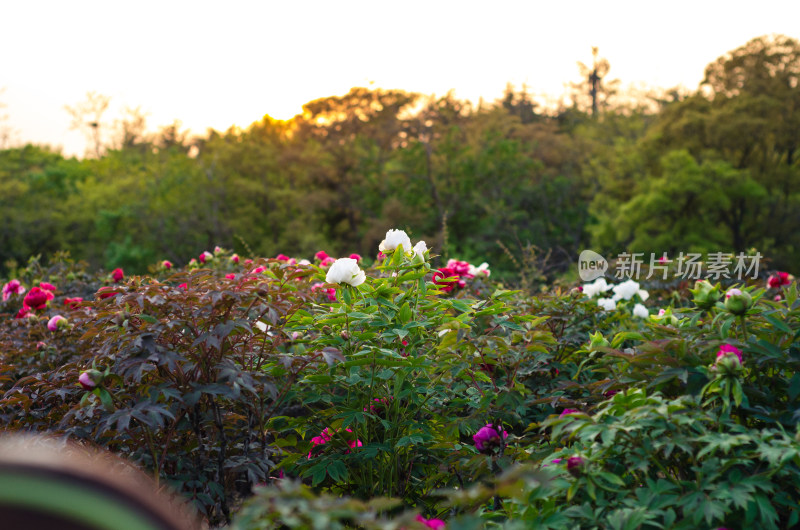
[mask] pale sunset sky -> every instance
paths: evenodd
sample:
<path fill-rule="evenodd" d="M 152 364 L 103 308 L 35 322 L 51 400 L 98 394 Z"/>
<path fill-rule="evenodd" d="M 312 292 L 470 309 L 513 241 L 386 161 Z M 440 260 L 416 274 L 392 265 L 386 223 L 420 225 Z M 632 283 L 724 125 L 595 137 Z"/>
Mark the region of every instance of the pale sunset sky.
<path fill-rule="evenodd" d="M 208 127 L 223 131 L 234 124 L 243 128 L 267 114 L 283 120 L 302 112 L 302 104 L 317 98 L 346 93 L 352 86 L 371 86 L 442 95 L 452 89 L 460 99 L 493 101 L 501 97 L 507 83 L 525 84 L 532 95 L 558 99 L 568 83 L 581 81 L 576 62 L 592 63 L 592 45 L 611 63 L 608 79 L 619 79 L 622 86 L 696 89 L 709 62 L 760 35 L 777 33 L 800 39 L 800 0 L 675 0 L 671 2 L 638 0 L 506 1 L 271 1 L 53 1 L 6 1 L 0 9 L 0 126 L 10 133 L 11 144 L 36 143 L 61 147 L 66 155 L 83 155 L 85 144 L 83 133 L 70 129 L 71 118 L 64 107 L 81 103 L 90 91 L 112 98 L 103 120 L 109 123 L 122 117 L 124 107 L 139 108 L 147 115 L 150 130 L 179 120 L 184 128 L 201 135 Z"/>

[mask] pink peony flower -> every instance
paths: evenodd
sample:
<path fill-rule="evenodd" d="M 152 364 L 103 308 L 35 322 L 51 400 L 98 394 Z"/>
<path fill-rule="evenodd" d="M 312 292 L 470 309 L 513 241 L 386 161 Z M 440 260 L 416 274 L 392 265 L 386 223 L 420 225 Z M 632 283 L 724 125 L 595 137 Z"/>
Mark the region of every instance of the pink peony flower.
<path fill-rule="evenodd" d="M 225 275 L 225 278 L 231 280 L 235 279 L 236 275 L 234 273 L 230 273 Z"/>
<path fill-rule="evenodd" d="M 325 268 L 329 267 L 335 263 L 336 259 L 332 257 L 328 256 L 321 261 L 320 266 L 321 267 Z"/>
<path fill-rule="evenodd" d="M 782 300 L 782 296 L 779 294 L 774 296 L 774 301 L 778 302 Z"/>
<path fill-rule="evenodd" d="M 212 259 L 213 259 L 213 254 L 207 251 L 204 251 L 203 253 L 199 255 L 198 260 L 200 263 L 204 264 Z"/>
<path fill-rule="evenodd" d="M 81 386 L 82 386 L 84 390 L 89 391 L 93 390 L 96 386 L 95 381 L 91 377 L 88 371 L 84 371 L 79 377 L 79 382 Z"/>
<path fill-rule="evenodd" d="M 215 246 L 214 251 L 215 255 L 216 254 L 223 252 L 223 249 L 221 247 L 217 246 Z"/>
<path fill-rule="evenodd" d="M 164 260 L 163 262 L 162 260 L 161 267 L 164 269 L 169 270 L 171 269 L 173 265 L 170 261 L 166 260 Z"/>
<path fill-rule="evenodd" d="M 182 288 L 182 289 L 186 290 L 188 289 L 188 285 L 187 283 L 183 283 L 178 285 L 178 288 Z"/>
<path fill-rule="evenodd" d="M 336 293 L 336 289 L 334 288 L 326 288 L 326 293 L 328 300 L 332 302 L 336 302 L 337 300 Z"/>
<path fill-rule="evenodd" d="M 47 328 L 51 331 L 57 331 L 61 327 L 65 326 L 67 323 L 67 319 L 60 315 L 55 315 L 49 320 L 47 324 Z M 61 324 L 62 320 L 65 323 Z"/>
<path fill-rule="evenodd" d="M 81 302 L 84 300 L 80 297 L 75 297 L 73 298 L 65 298 L 63 302 L 64 305 L 71 309 L 76 309 Z"/>
<path fill-rule="evenodd" d="M 734 355 L 738 358 L 740 365 L 743 361 L 742 354 L 740 350 L 734 346 L 727 344 L 722 344 L 717 354 L 717 361 L 729 355 Z"/>
<path fill-rule="evenodd" d="M 266 266 L 258 266 L 251 271 L 251 274 L 255 275 L 263 273 L 266 269 Z"/>
<path fill-rule="evenodd" d="M 473 276 L 470 272 L 470 264 L 465 261 L 460 261 L 452 259 L 449 259 L 446 265 L 446 268 L 451 269 L 455 274 L 459 276 L 468 278 L 472 278 Z"/>
<path fill-rule="evenodd" d="M 230 260 L 234 263 L 238 264 L 240 260 L 240 257 L 237 255 L 239 254 L 233 254 L 230 258 Z"/>
<path fill-rule="evenodd" d="M 275 259 L 282 262 L 288 262 L 290 259 L 290 257 L 283 254 L 278 254 Z"/>
<path fill-rule="evenodd" d="M 111 275 L 114 282 L 117 283 L 121 281 L 124 277 L 124 273 L 122 268 L 117 268 L 112 271 Z"/>
<path fill-rule="evenodd" d="M 473 437 L 476 449 L 482 453 L 489 453 L 495 447 L 499 447 L 501 443 L 500 435 L 496 429 L 490 423 L 480 429 Z M 503 439 L 507 438 L 508 434 L 504 429 L 503 434 Z"/>
<path fill-rule="evenodd" d="M 248 258 L 249 259 L 245 259 L 244 264 L 246 266 L 248 266 L 252 264 L 253 262 L 253 260 Z"/>
<path fill-rule="evenodd" d="M 36 310 L 44 309 L 48 301 L 54 299 L 54 294 L 48 290 L 44 290 L 39 287 L 33 287 L 27 294 L 23 300 L 23 308 L 26 308 Z"/>
<path fill-rule="evenodd" d="M 350 259 L 354 259 L 359 264 L 362 259 L 362 258 L 359 254 L 355 253 L 352 253 L 349 257 Z"/>
<path fill-rule="evenodd" d="M 2 295 L 3 301 L 7 301 L 12 295 L 22 295 L 26 292 L 26 288 L 22 286 L 18 279 L 13 279 L 3 286 Z"/>
<path fill-rule="evenodd" d="M 324 251 L 318 251 L 314 256 L 316 260 L 323 261 L 330 256 Z"/>
<path fill-rule="evenodd" d="M 56 287 L 52 284 L 45 282 L 40 282 L 40 283 L 39 287 L 44 290 L 52 292 L 56 292 Z"/>
<path fill-rule="evenodd" d="M 436 530 L 441 530 L 445 528 L 447 524 L 443 520 L 434 518 L 432 519 L 426 519 L 421 515 L 417 515 L 415 520 L 423 524 L 429 528 Z"/>

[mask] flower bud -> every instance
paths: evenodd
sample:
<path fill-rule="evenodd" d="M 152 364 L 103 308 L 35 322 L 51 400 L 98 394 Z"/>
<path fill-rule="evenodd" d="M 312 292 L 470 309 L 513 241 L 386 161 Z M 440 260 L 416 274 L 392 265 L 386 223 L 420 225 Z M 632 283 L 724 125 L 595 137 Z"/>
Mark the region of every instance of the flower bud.
<path fill-rule="evenodd" d="M 83 389 L 87 391 L 93 390 L 99 383 L 101 383 L 104 377 L 102 372 L 92 369 L 83 372 L 79 377 L 79 382 Z"/>
<path fill-rule="evenodd" d="M 725 295 L 725 306 L 728 311 L 733 314 L 739 316 L 743 315 L 752 307 L 753 303 L 751 295 L 745 291 L 740 291 L 742 290 L 734 288 L 727 291 Z"/>
<path fill-rule="evenodd" d="M 67 327 L 68 322 L 66 318 L 60 315 L 55 315 L 48 321 L 47 326 L 48 330 L 52 331 L 56 331 L 59 329 Z"/>
<path fill-rule="evenodd" d="M 694 296 L 693 301 L 697 307 L 705 310 L 712 308 L 721 297 L 721 292 L 718 284 L 712 285 L 706 280 L 698 280 L 695 285 L 695 289 L 690 289 L 690 291 Z"/>
<path fill-rule="evenodd" d="M 593 333 L 590 336 L 589 350 L 593 352 L 597 351 L 601 347 L 610 347 L 610 344 L 600 331 Z"/>

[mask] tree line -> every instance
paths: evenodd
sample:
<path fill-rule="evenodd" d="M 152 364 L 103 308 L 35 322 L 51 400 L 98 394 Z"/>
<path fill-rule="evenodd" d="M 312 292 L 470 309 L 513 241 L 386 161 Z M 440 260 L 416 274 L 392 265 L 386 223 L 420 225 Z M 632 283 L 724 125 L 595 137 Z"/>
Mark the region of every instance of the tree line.
<path fill-rule="evenodd" d="M 353 88 L 347 95 L 321 98 L 303 105 L 303 114 L 285 122 L 266 117 L 250 126 L 190 138 L 175 125 L 148 136 L 140 119 L 130 118 L 117 141 L 85 159 L 66 158 L 50 147 L 29 145 L 0 150 L 0 274 L 26 261 L 32 255 L 65 251 L 96 266 L 142 272 L 163 258 L 180 264 L 219 244 L 243 255 L 311 257 L 319 249 L 334 255 L 373 255 L 387 228 L 402 228 L 442 256 L 489 262 L 498 274 L 523 272 L 533 278 L 551 278 L 568 270 L 584 247 L 615 255 L 623 251 L 668 253 L 760 250 L 778 268 L 791 269 L 800 257 L 800 42 L 784 36 L 764 36 L 751 41 L 708 64 L 702 84 L 692 93 L 667 92 L 661 97 L 634 104 L 574 98 L 575 104 L 554 109 L 538 108 L 525 89 L 508 88 L 504 98 L 494 103 L 474 105 L 449 95 L 433 99 L 400 90 Z"/>

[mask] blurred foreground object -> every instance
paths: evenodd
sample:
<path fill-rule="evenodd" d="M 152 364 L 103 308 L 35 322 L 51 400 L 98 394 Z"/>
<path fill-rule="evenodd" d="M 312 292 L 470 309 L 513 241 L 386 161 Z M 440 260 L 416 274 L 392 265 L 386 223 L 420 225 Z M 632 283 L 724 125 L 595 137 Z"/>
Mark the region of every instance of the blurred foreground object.
<path fill-rule="evenodd" d="M 187 530 L 201 527 L 199 521 L 192 518 L 184 505 L 158 492 L 155 482 L 138 469 L 111 454 L 40 436 L 5 434 L 0 437 L 0 524 L 4 529 L 115 530 Z"/>

